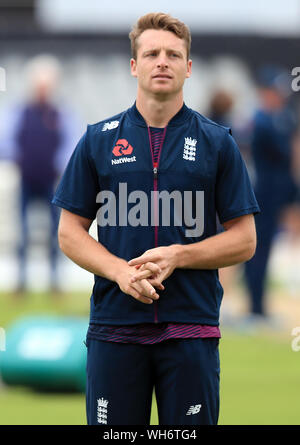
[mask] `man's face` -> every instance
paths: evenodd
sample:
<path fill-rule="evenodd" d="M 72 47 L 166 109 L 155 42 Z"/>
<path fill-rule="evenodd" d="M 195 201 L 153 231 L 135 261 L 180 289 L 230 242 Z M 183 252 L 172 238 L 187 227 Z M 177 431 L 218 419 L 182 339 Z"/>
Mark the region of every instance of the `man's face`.
<path fill-rule="evenodd" d="M 165 96 L 173 95 L 181 91 L 186 78 L 190 77 L 191 71 L 192 61 L 187 59 L 187 51 L 185 41 L 177 37 L 174 33 L 167 31 L 150 29 L 145 31 L 139 36 L 138 40 L 137 59 L 131 59 L 131 74 L 138 79 L 138 86 L 144 93 L 152 95 Z"/>

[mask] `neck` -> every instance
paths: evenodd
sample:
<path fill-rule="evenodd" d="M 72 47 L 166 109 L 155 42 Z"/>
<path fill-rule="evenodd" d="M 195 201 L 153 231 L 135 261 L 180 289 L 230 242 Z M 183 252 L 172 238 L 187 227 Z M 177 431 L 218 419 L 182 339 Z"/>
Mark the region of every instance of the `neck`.
<path fill-rule="evenodd" d="M 146 97 L 140 92 L 138 92 L 136 101 L 136 105 L 138 110 L 141 114 L 145 120 L 148 126 L 160 128 L 166 127 L 168 123 L 177 113 L 183 105 L 183 96 L 182 92 L 178 95 L 172 98 L 168 98 L 164 99 L 153 97 Z"/>

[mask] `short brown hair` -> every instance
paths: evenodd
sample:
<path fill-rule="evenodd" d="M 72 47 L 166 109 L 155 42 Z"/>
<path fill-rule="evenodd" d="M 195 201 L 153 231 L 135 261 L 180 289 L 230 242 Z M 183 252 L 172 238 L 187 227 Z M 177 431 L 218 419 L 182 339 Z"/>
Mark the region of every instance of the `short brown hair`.
<path fill-rule="evenodd" d="M 189 59 L 191 44 L 191 36 L 189 28 L 182 22 L 168 14 L 162 13 L 149 13 L 139 18 L 137 22 L 133 27 L 129 35 L 131 43 L 131 48 L 132 58 L 136 59 L 137 55 L 137 40 L 140 35 L 146 30 L 150 29 L 161 30 L 169 31 L 175 34 L 179 38 L 184 40 L 186 44 L 187 54 L 187 58 Z"/>

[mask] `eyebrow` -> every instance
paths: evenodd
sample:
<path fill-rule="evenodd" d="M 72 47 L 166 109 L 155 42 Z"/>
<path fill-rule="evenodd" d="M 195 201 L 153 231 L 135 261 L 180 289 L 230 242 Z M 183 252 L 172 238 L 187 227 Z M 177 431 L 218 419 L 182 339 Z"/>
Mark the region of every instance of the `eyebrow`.
<path fill-rule="evenodd" d="M 154 52 L 158 52 L 161 50 L 158 48 L 150 48 L 152 49 L 145 50 L 142 54 L 144 55 L 148 53 Z M 166 51 L 169 53 L 175 53 L 181 55 L 182 55 L 182 52 L 179 50 L 177 50 L 169 48 Z"/>

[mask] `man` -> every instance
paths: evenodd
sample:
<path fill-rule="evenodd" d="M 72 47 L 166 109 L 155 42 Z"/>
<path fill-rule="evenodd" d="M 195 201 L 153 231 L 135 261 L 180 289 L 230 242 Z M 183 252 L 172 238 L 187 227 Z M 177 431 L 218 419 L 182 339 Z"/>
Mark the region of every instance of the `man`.
<path fill-rule="evenodd" d="M 50 267 L 50 278 L 49 289 L 52 295 L 60 294 L 59 278 L 57 272 L 58 257 L 59 251 L 57 241 L 58 209 L 51 205 L 51 201 L 56 183 L 66 165 L 66 160 L 70 155 L 70 148 L 74 149 L 74 143 L 78 138 L 82 126 L 75 114 L 69 111 L 67 107 L 57 103 L 55 96 L 60 80 L 60 66 L 56 58 L 45 54 L 41 54 L 29 60 L 25 67 L 23 76 L 26 80 L 26 97 L 21 100 L 17 104 L 13 104 L 6 108 L 1 115 L 0 144 L 0 157 L 16 164 L 20 175 L 20 216 L 21 234 L 18 249 L 18 271 L 16 275 L 17 281 L 14 295 L 20 297 L 24 295 L 28 288 L 27 278 L 28 258 L 28 251 L 31 244 L 30 216 L 31 204 L 36 201 L 41 202 L 49 214 L 50 226 L 49 231 L 46 235 Z"/>
<path fill-rule="evenodd" d="M 245 276 L 250 298 L 250 314 L 243 322 L 244 327 L 254 328 L 262 323 L 268 323 L 272 326 L 275 320 L 269 314 L 266 306 L 267 268 L 274 240 L 280 224 L 280 218 L 285 210 L 297 201 L 297 187 L 292 172 L 293 145 L 296 134 L 297 120 L 288 102 L 288 97 L 290 85 L 288 75 L 274 67 L 265 67 L 260 71 L 259 82 L 260 107 L 256 112 L 253 120 L 252 151 L 256 178 L 255 193 L 263 210 L 262 214 L 257 216 L 256 220 L 258 247 L 254 257 L 245 264 Z"/>
<path fill-rule="evenodd" d="M 89 126 L 73 154 L 53 202 L 63 208 L 59 226 L 59 243 L 64 253 L 83 268 L 95 274 L 95 282 L 91 299 L 90 325 L 87 336 L 87 418 L 89 424 L 149 424 L 153 389 L 155 389 L 160 424 L 217 424 L 219 408 L 219 311 L 222 295 L 217 269 L 247 260 L 254 254 L 256 239 L 253 214 L 259 211 L 240 153 L 228 129 L 215 124 L 187 107 L 183 101 L 183 83 L 191 74 L 192 62 L 189 58 L 191 37 L 188 28 L 180 21 L 164 13 L 150 13 L 140 18 L 130 34 L 132 49 L 131 72 L 138 82 L 136 103 L 126 111 L 97 124 Z M 98 242 L 87 233 L 97 214 Z M 226 231 L 215 236 L 217 211 Z"/>

